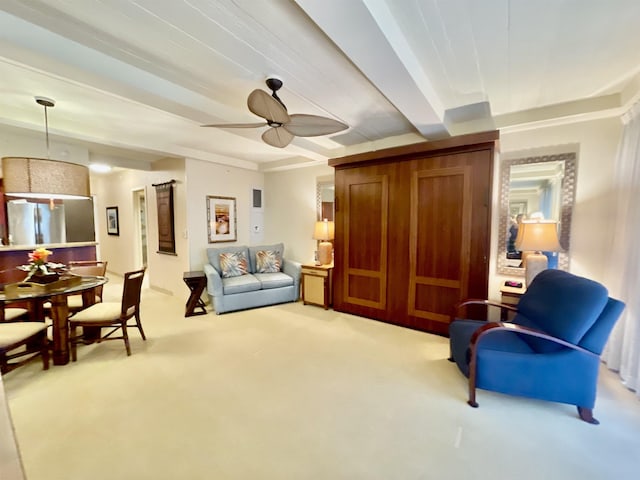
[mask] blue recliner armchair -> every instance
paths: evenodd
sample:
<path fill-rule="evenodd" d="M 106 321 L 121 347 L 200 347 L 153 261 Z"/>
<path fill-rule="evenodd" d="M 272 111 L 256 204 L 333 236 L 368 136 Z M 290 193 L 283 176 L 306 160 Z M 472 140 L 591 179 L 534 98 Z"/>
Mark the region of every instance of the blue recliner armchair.
<path fill-rule="evenodd" d="M 460 304 L 461 309 L 471 304 L 484 304 L 516 311 L 512 322 L 489 322 L 456 318 L 450 325 L 451 361 L 455 361 L 462 373 L 469 378 L 469 405 L 477 408 L 476 387 L 508 394 L 576 405 L 581 419 L 592 424 L 599 423 L 593 416 L 601 352 L 614 325 L 624 308 L 624 303 L 609 297 L 607 289 L 597 282 L 559 270 L 546 270 L 537 275 L 515 308 L 483 300 L 471 300 Z"/>

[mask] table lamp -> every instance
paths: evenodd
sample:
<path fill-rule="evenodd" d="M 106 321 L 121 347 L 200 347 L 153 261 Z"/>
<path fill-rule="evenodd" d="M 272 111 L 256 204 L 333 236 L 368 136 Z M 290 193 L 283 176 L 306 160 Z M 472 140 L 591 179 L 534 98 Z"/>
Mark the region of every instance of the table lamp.
<path fill-rule="evenodd" d="M 326 219 L 322 221 L 316 221 L 313 238 L 320 241 L 318 248 L 318 262 L 322 265 L 327 265 L 332 263 L 332 244 L 329 240 L 334 240 L 334 222 Z"/>
<path fill-rule="evenodd" d="M 540 220 L 538 221 L 522 221 L 519 226 L 519 229 L 515 243 L 516 249 L 522 252 L 529 251 L 535 252 L 527 255 L 524 262 L 525 272 L 525 280 L 527 287 L 531 284 L 536 275 L 548 267 L 548 257 L 541 252 L 555 252 L 563 250 L 559 243 L 557 231 L 557 222 L 553 221 L 548 221 Z"/>

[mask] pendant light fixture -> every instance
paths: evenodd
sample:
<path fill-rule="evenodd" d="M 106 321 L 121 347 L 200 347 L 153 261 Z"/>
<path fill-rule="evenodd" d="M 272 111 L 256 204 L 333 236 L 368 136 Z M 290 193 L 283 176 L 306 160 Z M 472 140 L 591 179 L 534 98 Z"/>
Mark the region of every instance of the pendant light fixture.
<path fill-rule="evenodd" d="M 83 165 L 50 159 L 50 150 L 47 109 L 55 106 L 55 101 L 49 98 L 36 96 L 34 101 L 44 107 L 47 155 L 47 159 L 24 157 L 3 157 L 2 163 L 4 195 L 27 198 L 41 198 L 53 200 L 58 199 L 78 199 L 90 197 L 89 169 Z"/>

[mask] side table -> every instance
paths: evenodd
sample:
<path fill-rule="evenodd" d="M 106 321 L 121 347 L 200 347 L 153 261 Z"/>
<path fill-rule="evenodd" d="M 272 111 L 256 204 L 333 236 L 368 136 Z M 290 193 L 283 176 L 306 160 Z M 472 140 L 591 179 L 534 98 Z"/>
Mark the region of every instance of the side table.
<path fill-rule="evenodd" d="M 323 265 L 306 264 L 301 266 L 302 294 L 302 298 L 305 305 L 310 304 L 324 307 L 327 310 L 332 303 L 332 278 L 333 264 Z"/>
<path fill-rule="evenodd" d="M 500 291 L 501 293 L 501 303 L 515 307 L 518 305 L 520 297 L 525 293 L 527 287 L 509 287 L 505 285 L 501 287 Z M 501 312 L 501 321 L 507 321 L 509 317 L 509 311 L 503 309 Z"/>
<path fill-rule="evenodd" d="M 207 284 L 207 280 L 203 271 L 192 271 L 183 273 L 183 280 L 189 289 L 190 291 L 190 296 L 186 303 L 185 312 L 185 317 L 206 314 L 206 307 L 201 297 Z M 202 310 L 198 312 L 194 311 L 198 308 Z"/>

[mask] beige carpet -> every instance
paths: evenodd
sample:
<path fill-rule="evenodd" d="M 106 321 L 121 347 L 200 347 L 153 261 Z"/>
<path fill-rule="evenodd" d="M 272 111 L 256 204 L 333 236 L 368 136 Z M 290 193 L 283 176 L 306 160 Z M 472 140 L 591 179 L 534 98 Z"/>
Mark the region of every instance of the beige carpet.
<path fill-rule="evenodd" d="M 147 343 L 133 330 L 132 357 L 127 357 L 121 341 L 81 347 L 78 362 L 44 371 L 36 361 L 3 377 L 28 480 L 147 479 L 505 479 L 588 479 L 636 478 L 640 473 L 640 402 L 620 384 L 614 374 L 603 369 L 596 415 L 603 424 L 594 427 L 578 420 L 574 407 L 478 391 L 479 410 L 466 405 L 466 381 L 448 360 L 447 339 L 297 303 L 217 316 L 213 314 L 184 318 L 184 300 L 145 290 L 142 309 Z M 111 298 L 119 293 L 120 285 L 112 280 L 104 295 Z"/>

